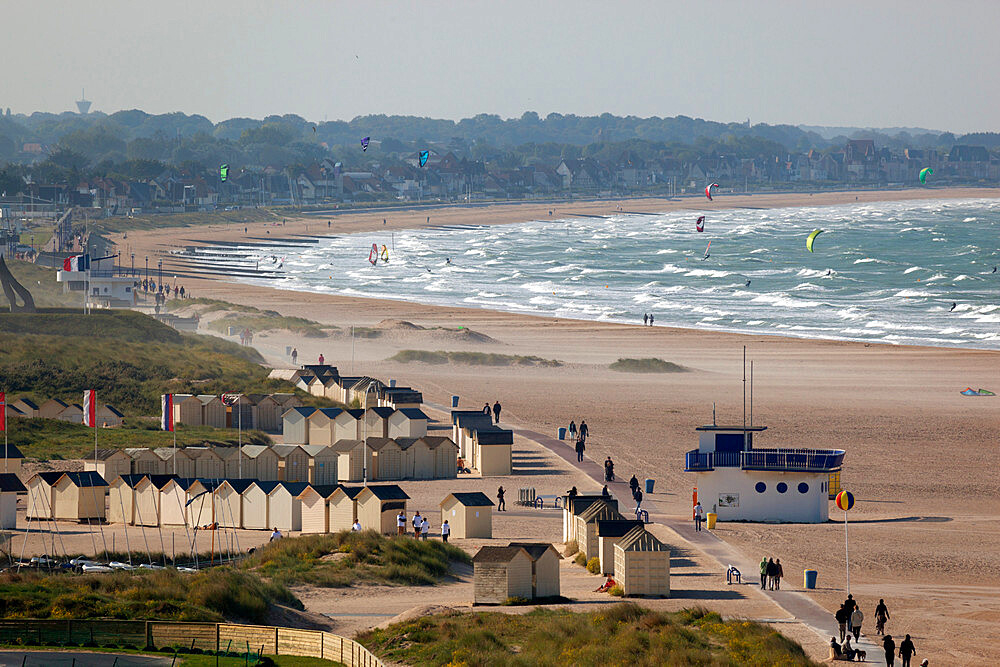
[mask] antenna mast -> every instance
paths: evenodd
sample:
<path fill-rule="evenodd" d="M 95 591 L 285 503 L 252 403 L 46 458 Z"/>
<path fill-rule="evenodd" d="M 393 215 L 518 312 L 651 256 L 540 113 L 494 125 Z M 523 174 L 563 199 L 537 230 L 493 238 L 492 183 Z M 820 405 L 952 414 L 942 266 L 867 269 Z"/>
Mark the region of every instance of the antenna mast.
<path fill-rule="evenodd" d="M 750 365 L 750 404 L 749 417 L 750 427 L 753 428 L 753 360 L 751 360 Z"/>
<path fill-rule="evenodd" d="M 744 344 L 743 349 L 743 417 L 744 439 L 744 446 L 746 443 L 747 409 L 746 408 L 746 383 L 747 379 L 746 374 L 746 347 Z"/>

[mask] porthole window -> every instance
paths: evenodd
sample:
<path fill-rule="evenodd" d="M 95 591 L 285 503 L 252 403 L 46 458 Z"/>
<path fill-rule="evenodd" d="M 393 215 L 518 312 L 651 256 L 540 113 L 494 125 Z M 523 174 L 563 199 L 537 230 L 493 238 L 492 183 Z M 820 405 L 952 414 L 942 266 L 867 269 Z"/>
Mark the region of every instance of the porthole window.
<path fill-rule="evenodd" d="M 755 486 L 755 490 L 759 493 L 763 494 L 766 490 L 766 484 L 763 482 L 758 482 Z"/>
<path fill-rule="evenodd" d="M 776 486 L 776 491 L 777 489 L 778 493 L 782 494 L 786 493 L 787 489 L 787 484 L 783 482 L 779 482 Z"/>
<path fill-rule="evenodd" d="M 802 482 L 798 484 L 798 490 L 801 494 L 805 494 L 809 492 L 809 487 L 808 483 Z"/>

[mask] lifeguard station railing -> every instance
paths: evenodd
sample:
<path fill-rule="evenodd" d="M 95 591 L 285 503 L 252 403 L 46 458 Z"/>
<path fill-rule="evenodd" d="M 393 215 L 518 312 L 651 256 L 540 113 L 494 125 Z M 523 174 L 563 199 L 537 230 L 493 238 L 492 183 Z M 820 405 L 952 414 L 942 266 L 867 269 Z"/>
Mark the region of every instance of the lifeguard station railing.
<path fill-rule="evenodd" d="M 772 448 L 733 452 L 701 452 L 697 449 L 686 452 L 685 463 L 685 470 L 690 472 L 709 471 L 722 467 L 736 467 L 746 470 L 799 471 L 808 472 L 833 472 L 841 468 L 845 454 L 845 450 L 789 449 Z"/>

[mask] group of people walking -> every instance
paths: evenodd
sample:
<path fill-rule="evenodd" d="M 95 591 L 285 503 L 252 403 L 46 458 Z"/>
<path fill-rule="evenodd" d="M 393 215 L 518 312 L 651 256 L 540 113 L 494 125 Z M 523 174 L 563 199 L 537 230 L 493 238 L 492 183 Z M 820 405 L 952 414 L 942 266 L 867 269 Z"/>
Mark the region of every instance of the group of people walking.
<path fill-rule="evenodd" d="M 488 402 L 484 404 L 483 411 L 488 417 L 492 416 L 493 421 L 495 424 L 499 424 L 501 411 L 502 407 L 498 400 L 491 407 Z"/>
<path fill-rule="evenodd" d="M 413 538 L 427 540 L 430 532 L 430 523 L 426 516 L 422 516 L 420 512 L 416 511 L 412 518 L 412 522 Z M 397 522 L 397 534 L 404 537 L 407 533 L 407 518 L 405 510 L 401 510 L 396 518 Z M 442 541 L 447 542 L 451 530 L 448 520 L 444 520 L 441 526 L 440 534 Z"/>
<path fill-rule="evenodd" d="M 865 616 L 851 594 L 847 598 L 837 611 L 835 617 L 839 631 L 839 643 L 836 637 L 831 637 L 831 645 L 835 658 L 843 657 L 848 660 L 854 660 L 858 652 L 857 647 L 850 644 L 852 635 L 856 644 L 859 640 Z M 891 635 L 884 634 L 886 622 L 891 618 L 884 599 L 880 599 L 874 610 L 877 633 L 883 636 L 882 646 L 888 667 L 894 667 L 897 654 L 901 659 L 903 667 L 911 667 L 911 659 L 918 653 L 908 633 L 898 646 Z M 921 663 L 921 667 L 926 667 L 929 663 L 925 658 Z"/>
<path fill-rule="evenodd" d="M 761 589 L 780 590 L 780 582 L 783 577 L 783 569 L 779 559 L 763 557 L 760 566 L 760 573 Z"/>
<path fill-rule="evenodd" d="M 644 325 L 652 326 L 654 321 L 654 317 L 653 314 L 645 314 L 644 312 L 643 319 Z"/>
<path fill-rule="evenodd" d="M 571 439 L 575 439 L 575 450 L 577 454 L 578 463 L 584 461 L 584 454 L 586 447 L 586 440 L 589 435 L 589 428 L 585 420 L 582 420 L 578 428 L 575 421 L 571 420 L 568 428 L 568 432 Z"/>

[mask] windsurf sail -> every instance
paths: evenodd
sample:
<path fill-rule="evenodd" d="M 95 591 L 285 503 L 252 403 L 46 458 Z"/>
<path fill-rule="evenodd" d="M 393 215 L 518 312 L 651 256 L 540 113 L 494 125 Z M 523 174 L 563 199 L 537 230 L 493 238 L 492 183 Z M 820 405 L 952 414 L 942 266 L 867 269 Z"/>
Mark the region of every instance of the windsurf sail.
<path fill-rule="evenodd" d="M 710 248 L 712 241 L 709 241 L 708 245 L 707 245 L 703 259 L 707 259 L 710 255 L 709 250 L 710 252 Z"/>
<path fill-rule="evenodd" d="M 814 252 L 814 242 L 818 235 L 822 234 L 824 230 L 818 229 L 809 234 L 806 240 L 806 247 L 809 252 Z"/>
<path fill-rule="evenodd" d="M 381 248 L 381 254 L 380 256 L 383 262 L 388 262 L 389 258 L 388 248 L 384 243 Z"/>
<path fill-rule="evenodd" d="M 699 216 L 696 221 L 696 232 L 704 232 L 705 216 Z"/>
<path fill-rule="evenodd" d="M 379 258 L 379 250 L 377 244 L 373 243 L 370 251 L 368 260 L 374 267 L 377 263 Z"/>

